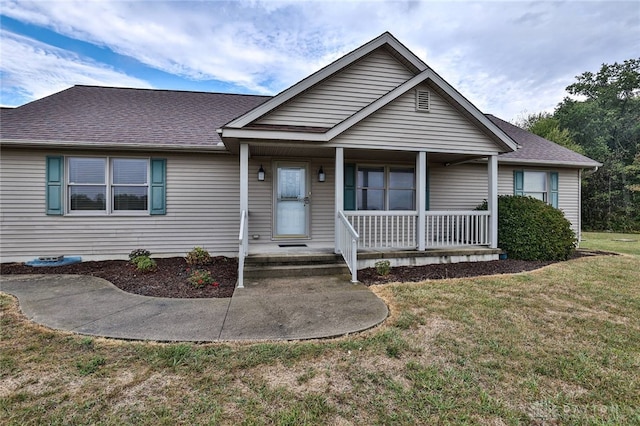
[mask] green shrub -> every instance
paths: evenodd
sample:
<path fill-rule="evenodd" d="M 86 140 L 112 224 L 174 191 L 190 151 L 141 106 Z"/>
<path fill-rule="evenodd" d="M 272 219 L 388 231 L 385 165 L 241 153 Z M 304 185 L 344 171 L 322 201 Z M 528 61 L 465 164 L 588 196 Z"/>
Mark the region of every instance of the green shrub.
<path fill-rule="evenodd" d="M 199 247 L 194 247 L 194 249 L 189 252 L 186 257 L 186 262 L 190 265 L 195 266 L 202 265 L 206 265 L 210 264 L 212 260 L 210 255 L 208 251 L 203 248 Z"/>
<path fill-rule="evenodd" d="M 134 260 L 139 257 L 149 257 L 151 254 L 148 250 L 140 248 L 139 249 L 135 249 L 130 252 L 129 255 L 129 259 L 135 264 Z"/>
<path fill-rule="evenodd" d="M 498 246 L 507 252 L 508 258 L 522 260 L 536 260 L 549 261 L 566 260 L 575 249 L 576 237 L 563 213 L 559 210 L 540 200 L 530 197 L 506 195 L 498 197 Z M 487 210 L 486 200 L 476 209 L 481 210 Z"/>
<path fill-rule="evenodd" d="M 375 268 L 379 276 L 385 276 L 389 274 L 390 272 L 390 261 L 388 260 L 380 260 L 375 263 Z"/>
<path fill-rule="evenodd" d="M 148 272 L 155 271 L 157 267 L 156 261 L 147 256 L 138 256 L 132 260 L 138 270 L 142 272 Z"/>

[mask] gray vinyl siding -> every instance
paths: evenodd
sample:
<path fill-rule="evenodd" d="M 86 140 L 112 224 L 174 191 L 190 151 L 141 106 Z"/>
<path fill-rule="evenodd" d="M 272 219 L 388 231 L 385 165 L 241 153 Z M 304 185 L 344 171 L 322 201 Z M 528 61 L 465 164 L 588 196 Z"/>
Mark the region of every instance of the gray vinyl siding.
<path fill-rule="evenodd" d="M 488 197 L 487 183 L 488 179 L 487 168 L 486 164 L 464 164 L 447 167 L 437 164 L 429 164 L 430 192 L 430 210 L 464 210 L 473 209 Z M 580 206 L 579 195 L 580 185 L 578 169 L 567 169 L 538 167 L 510 166 L 500 165 L 498 173 L 498 195 L 513 195 L 514 191 L 513 182 L 513 170 L 559 172 L 559 208 L 571 223 L 573 231 L 578 233 L 580 228 Z"/>
<path fill-rule="evenodd" d="M 496 144 L 426 83 L 417 87 L 421 90 L 429 90 L 431 94 L 430 112 L 415 111 L 415 90 L 410 90 L 334 139 L 329 145 L 350 148 L 362 148 L 408 150 L 425 150 L 433 152 L 464 153 L 483 153 L 496 152 Z"/>
<path fill-rule="evenodd" d="M 430 210 L 472 210 L 487 198 L 488 190 L 488 175 L 487 166 L 483 164 L 464 164 L 445 167 L 443 164 L 429 164 L 428 170 L 429 174 L 429 180 Z"/>
<path fill-rule="evenodd" d="M 274 202 L 273 191 L 274 164 L 279 161 L 304 162 L 299 159 L 259 157 L 250 158 L 249 167 L 249 232 L 251 245 L 273 244 L 272 231 Z M 333 244 L 334 232 L 334 186 L 335 170 L 333 157 L 324 159 L 315 159 L 309 162 L 311 200 L 310 227 L 310 239 L 314 242 Z M 258 182 L 253 173 L 259 169 L 261 164 L 266 172 L 265 181 Z M 326 181 L 322 183 L 317 181 L 317 173 L 321 165 L 326 173 Z M 254 235 L 260 237 L 254 240 Z"/>
<path fill-rule="evenodd" d="M 1 261 L 25 261 L 41 255 L 78 255 L 86 259 L 126 258 L 131 249 L 142 248 L 150 250 L 155 257 L 183 255 L 195 246 L 203 246 L 213 254 L 237 255 L 239 219 L 239 175 L 238 158 L 234 156 L 214 154 L 209 155 L 153 154 L 167 160 L 166 200 L 167 214 L 150 216 L 81 216 L 77 215 L 49 216 L 45 215 L 45 159 L 47 155 L 61 155 L 60 151 L 24 151 L 3 148 L 0 161 L 1 239 Z M 64 152 L 66 156 L 81 155 L 99 156 L 107 154 L 94 152 Z M 150 157 L 150 155 L 118 153 L 117 157 Z"/>
<path fill-rule="evenodd" d="M 383 49 L 378 49 L 340 72 L 298 96 L 256 122 L 262 124 L 312 126 L 331 127 L 342 121 L 399 85 L 412 78 L 413 74 Z"/>

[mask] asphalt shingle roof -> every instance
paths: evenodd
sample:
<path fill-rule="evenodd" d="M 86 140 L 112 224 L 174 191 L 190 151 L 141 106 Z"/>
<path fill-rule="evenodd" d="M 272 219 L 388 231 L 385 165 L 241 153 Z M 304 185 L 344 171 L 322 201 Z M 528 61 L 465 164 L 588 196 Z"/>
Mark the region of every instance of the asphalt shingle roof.
<path fill-rule="evenodd" d="M 267 96 L 196 92 L 103 87 L 78 85 L 63 91 L 16 108 L 0 108 L 0 140 L 35 141 L 45 144 L 67 143 L 73 145 L 133 145 L 153 148 L 182 147 L 212 147 L 222 142 L 216 130 L 271 98 Z M 500 155 L 499 162 L 563 165 L 578 167 L 597 167 L 600 163 L 524 130 L 492 115 L 486 116 L 521 147 L 516 151 Z"/>
<path fill-rule="evenodd" d="M 498 157 L 500 162 L 526 163 L 563 165 L 569 165 L 588 168 L 600 166 L 601 164 L 589 158 L 509 123 L 492 115 L 488 114 L 486 116 L 498 127 L 521 146 L 517 151 L 502 154 Z"/>
<path fill-rule="evenodd" d="M 216 130 L 228 122 L 271 98 L 263 96 L 197 92 L 82 86 L 75 86 L 68 89 L 14 109 L 2 110 L 0 118 L 0 135 L 2 139 L 89 143 L 146 145 L 160 147 L 172 145 L 189 146 L 216 146 L 221 140 Z"/>

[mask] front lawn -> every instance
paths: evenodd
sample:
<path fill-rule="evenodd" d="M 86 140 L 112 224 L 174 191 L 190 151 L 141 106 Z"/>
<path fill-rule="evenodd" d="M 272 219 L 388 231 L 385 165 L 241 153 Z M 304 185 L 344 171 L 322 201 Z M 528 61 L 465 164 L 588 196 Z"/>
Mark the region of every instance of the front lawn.
<path fill-rule="evenodd" d="M 581 248 L 600 250 L 636 255 L 640 255 L 640 234 L 630 234 L 601 232 L 582 232 L 582 241 L 579 243 Z"/>
<path fill-rule="evenodd" d="M 364 334 L 326 341 L 247 344 L 160 344 L 116 341 L 54 332 L 32 324 L 19 314 L 14 298 L 1 294 L 0 355 L 0 417 L 5 424 L 149 424 L 247 424 L 362 424 L 640 424 L 640 256 L 602 256 L 581 258 L 549 266 L 542 270 L 513 275 L 372 286 L 390 306 L 392 316 L 380 327 Z"/>

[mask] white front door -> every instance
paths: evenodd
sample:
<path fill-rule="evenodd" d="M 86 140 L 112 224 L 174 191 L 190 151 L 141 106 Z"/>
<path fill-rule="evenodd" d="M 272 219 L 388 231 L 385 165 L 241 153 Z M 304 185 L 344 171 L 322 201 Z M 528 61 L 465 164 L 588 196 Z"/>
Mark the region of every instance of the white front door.
<path fill-rule="evenodd" d="M 307 238 L 309 235 L 309 228 L 310 194 L 308 182 L 308 166 L 305 164 L 283 163 L 278 163 L 276 167 L 275 200 L 274 237 L 290 237 Z"/>

